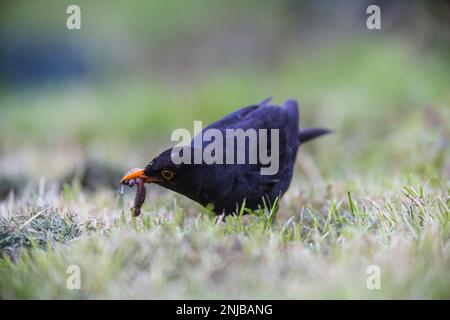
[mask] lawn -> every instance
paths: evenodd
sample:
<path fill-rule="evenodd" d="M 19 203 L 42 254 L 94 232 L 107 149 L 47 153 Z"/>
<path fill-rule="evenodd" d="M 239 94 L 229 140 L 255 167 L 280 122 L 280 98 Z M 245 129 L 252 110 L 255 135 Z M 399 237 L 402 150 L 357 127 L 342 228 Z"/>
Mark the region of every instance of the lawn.
<path fill-rule="evenodd" d="M 4 89 L 0 96 L 0 180 L 3 185 L 0 207 L 0 299 L 84 298 L 139 298 L 274 298 L 450 298 L 450 130 L 449 62 L 447 56 L 416 49 L 400 39 L 386 40 L 376 37 L 371 41 L 332 45 L 327 51 L 306 53 L 300 62 L 292 58 L 295 50 L 287 53 L 283 63 L 271 70 L 245 68 L 225 71 L 192 81 L 184 86 L 154 79 L 113 81 L 94 86 L 42 87 L 25 93 L 16 89 Z M 291 187 L 280 201 L 278 209 L 218 219 L 205 209 L 183 197 L 155 186 L 149 188 L 141 217 L 132 218 L 133 189 L 121 195 L 118 182 L 122 173 L 133 167 L 143 166 L 168 145 L 171 130 L 182 127 L 191 128 L 194 119 L 210 122 L 237 108 L 263 100 L 274 95 L 276 103 L 291 97 L 301 101 L 301 126 L 322 126 L 334 129 L 334 134 L 301 147 Z M 102 168 L 98 185 L 88 189 L 80 174 L 92 161 Z M 72 273 L 70 266 L 80 267 L 80 289 L 71 289 L 66 284 Z M 368 287 L 374 269 L 380 272 L 379 288 Z"/>

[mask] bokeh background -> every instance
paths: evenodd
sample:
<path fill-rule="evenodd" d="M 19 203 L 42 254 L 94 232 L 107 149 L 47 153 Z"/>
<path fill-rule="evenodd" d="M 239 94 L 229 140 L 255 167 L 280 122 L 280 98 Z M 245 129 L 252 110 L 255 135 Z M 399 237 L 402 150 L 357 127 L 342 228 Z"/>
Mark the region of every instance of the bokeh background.
<path fill-rule="evenodd" d="M 5 198 L 11 190 L 18 192 L 41 179 L 62 184 L 76 179 L 85 188 L 115 188 L 122 173 L 130 168 L 143 166 L 162 150 L 171 145 L 170 134 L 174 128 L 192 128 L 193 120 L 202 120 L 206 124 L 237 108 L 255 103 L 273 95 L 277 104 L 288 98 L 297 98 L 301 105 L 301 126 L 327 126 L 336 130 L 336 135 L 304 147 L 296 178 L 318 182 L 324 177 L 337 181 L 352 177 L 376 180 L 383 176 L 398 176 L 405 180 L 413 173 L 432 183 L 447 187 L 450 168 L 448 150 L 450 115 L 450 53 L 450 8 L 447 1 L 375 1 L 381 8 L 382 30 L 367 30 L 365 9 L 374 1 L 201 1 L 79 1 L 75 3 L 81 7 L 82 30 L 68 30 L 66 8 L 75 1 L 2 1 L 0 5 L 0 197 Z"/>

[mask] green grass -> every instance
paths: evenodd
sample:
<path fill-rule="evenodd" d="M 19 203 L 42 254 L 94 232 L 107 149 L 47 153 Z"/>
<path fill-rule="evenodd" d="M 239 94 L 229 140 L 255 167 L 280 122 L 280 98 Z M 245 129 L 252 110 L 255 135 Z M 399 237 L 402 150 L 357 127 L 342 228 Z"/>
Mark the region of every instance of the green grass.
<path fill-rule="evenodd" d="M 2 92 L 0 126 L 0 177 L 25 176 L 30 182 L 18 193 L 12 193 L 0 202 L 0 298 L 442 298 L 450 298 L 450 174 L 449 139 L 450 107 L 448 58 L 431 53 L 411 50 L 407 43 L 376 38 L 368 42 L 338 45 L 322 52 L 312 52 L 295 60 L 295 51 L 287 52 L 282 64 L 270 71 L 248 68 L 225 70 L 181 86 L 149 79 L 108 83 L 91 87 L 50 87 L 26 93 Z M 335 134 L 301 148 L 290 189 L 280 201 L 278 210 L 229 217 L 218 221 L 207 210 L 178 195 L 151 186 L 140 218 L 131 219 L 132 193 L 120 197 L 116 191 L 106 188 L 91 191 L 83 190 L 77 182 L 58 190 L 54 182 L 88 156 L 113 165 L 124 171 L 145 164 L 170 142 L 168 133 L 175 128 L 192 126 L 192 120 L 212 121 L 235 108 L 261 100 L 270 94 L 280 99 L 295 97 L 301 101 L 301 123 L 305 126 L 319 125 L 336 129 Z M 366 287 L 367 267 L 378 264 L 381 271 L 381 290 L 370 290 Z M 81 272 L 81 290 L 69 290 L 66 286 L 69 265 L 79 265 Z"/>
<path fill-rule="evenodd" d="M 114 193 L 108 192 L 102 195 L 78 194 L 88 200 L 87 211 L 100 207 L 106 213 L 96 218 L 86 218 L 67 229 L 74 231 L 62 233 L 61 228 L 75 223 L 71 220 L 62 224 L 61 218 L 54 219 L 55 209 L 43 209 L 32 205 L 23 213 L 27 216 L 15 225 L 15 232 L 32 243 L 41 243 L 11 259 L 6 254 L 0 264 L 0 291 L 3 298 L 250 298 L 450 298 L 450 252 L 448 242 L 450 234 L 450 211 L 448 194 L 425 186 L 399 188 L 378 197 L 335 191 L 328 194 L 325 190 L 320 191 L 321 202 L 312 206 L 307 199 L 313 196 L 306 189 L 298 207 L 295 200 L 282 199 L 274 224 L 266 215 L 233 216 L 217 221 L 204 210 L 184 209 L 189 201 L 166 193 L 158 196 L 160 204 L 146 203 L 143 217 L 133 219 L 129 210 L 132 199 L 129 195 L 122 204 Z M 366 288 L 367 268 L 371 265 L 379 265 L 381 272 L 381 290 L 370 290 Z M 81 270 L 81 290 L 66 289 L 67 269 L 69 265 L 78 265 Z M 59 201 L 61 215 L 69 208 L 85 207 L 76 199 Z M 38 214 L 42 222 L 34 220 L 24 227 L 22 222 Z M 48 246 L 42 244 L 42 226 L 46 228 Z M 22 212 L 21 205 L 14 204 L 14 212 Z M 55 196 L 48 192 L 43 199 Z"/>

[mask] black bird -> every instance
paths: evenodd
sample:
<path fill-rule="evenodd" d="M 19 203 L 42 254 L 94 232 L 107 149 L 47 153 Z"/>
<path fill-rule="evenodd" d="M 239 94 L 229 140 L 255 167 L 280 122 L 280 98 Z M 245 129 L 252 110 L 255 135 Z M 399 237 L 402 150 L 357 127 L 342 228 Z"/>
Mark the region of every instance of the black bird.
<path fill-rule="evenodd" d="M 121 183 L 130 186 L 134 184 L 141 186 L 145 183 L 154 183 L 184 195 L 204 206 L 213 205 L 213 211 L 218 214 L 229 214 L 237 211 L 245 200 L 245 207 L 253 210 L 264 205 L 271 204 L 288 189 L 293 175 L 293 170 L 298 148 L 301 144 L 330 132 L 328 129 L 316 128 L 309 128 L 299 129 L 299 114 L 297 101 L 292 99 L 285 101 L 281 107 L 270 105 L 271 97 L 258 104 L 242 108 L 235 111 L 209 126 L 202 131 L 202 137 L 207 129 L 218 129 L 225 138 L 227 129 L 253 129 L 257 130 L 266 129 L 268 138 L 264 141 L 257 135 L 257 146 L 250 146 L 249 140 L 245 140 L 245 164 L 236 164 L 238 148 L 237 138 L 234 138 L 234 164 L 207 164 L 204 160 L 199 164 L 191 164 L 187 163 L 175 164 L 171 156 L 175 149 L 171 148 L 164 151 L 150 162 L 144 169 L 132 169 L 122 178 Z M 270 167 L 267 163 L 258 158 L 256 163 L 250 163 L 250 152 L 260 148 L 266 142 L 269 157 L 275 154 L 275 148 L 272 148 L 270 136 L 277 128 L 279 134 L 278 169 L 274 174 L 264 175 L 260 169 Z M 137 196 L 137 215 L 146 189 L 141 187 L 138 192 L 144 193 Z M 198 136 L 192 140 L 190 146 L 192 159 L 195 148 L 199 148 L 193 143 Z M 226 160 L 227 152 L 231 151 L 224 147 L 222 156 Z M 210 141 L 204 141 L 200 146 L 203 151 Z M 187 151 L 183 149 L 180 154 Z"/>

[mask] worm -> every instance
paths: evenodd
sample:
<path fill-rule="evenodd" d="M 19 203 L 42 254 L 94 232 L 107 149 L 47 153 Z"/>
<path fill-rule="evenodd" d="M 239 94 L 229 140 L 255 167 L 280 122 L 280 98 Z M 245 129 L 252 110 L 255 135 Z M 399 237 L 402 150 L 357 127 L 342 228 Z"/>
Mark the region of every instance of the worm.
<path fill-rule="evenodd" d="M 139 216 L 141 212 L 141 208 L 145 200 L 146 194 L 146 189 L 144 183 L 142 179 L 136 179 L 136 183 L 137 187 L 135 198 L 134 207 L 132 210 L 135 217 Z"/>

